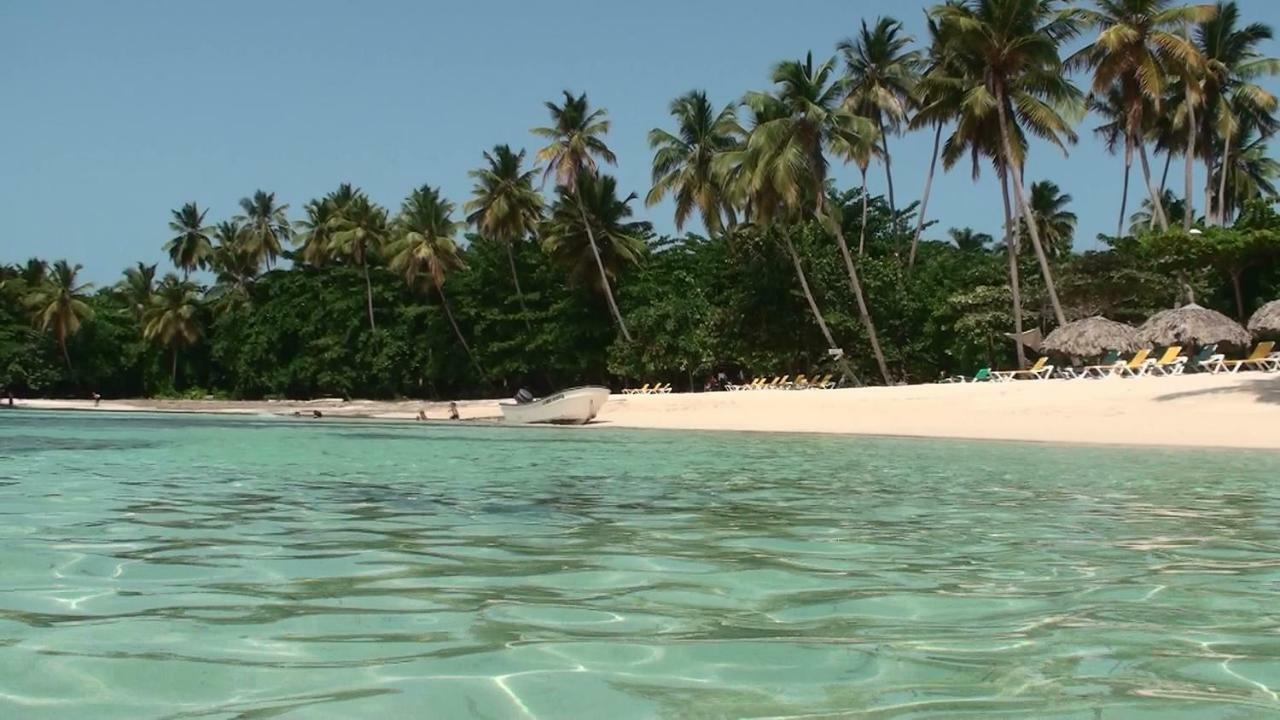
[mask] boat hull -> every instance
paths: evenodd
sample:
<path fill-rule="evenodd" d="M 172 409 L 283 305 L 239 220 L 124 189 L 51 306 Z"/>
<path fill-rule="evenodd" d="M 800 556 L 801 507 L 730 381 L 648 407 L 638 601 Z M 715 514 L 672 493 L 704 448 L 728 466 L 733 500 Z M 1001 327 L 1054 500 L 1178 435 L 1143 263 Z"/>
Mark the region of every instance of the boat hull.
<path fill-rule="evenodd" d="M 548 423 L 553 424 L 585 424 L 595 417 L 607 401 L 611 391 L 607 387 L 587 386 L 565 390 L 531 402 L 521 404 L 510 400 L 499 403 L 505 421 L 520 424 Z"/>

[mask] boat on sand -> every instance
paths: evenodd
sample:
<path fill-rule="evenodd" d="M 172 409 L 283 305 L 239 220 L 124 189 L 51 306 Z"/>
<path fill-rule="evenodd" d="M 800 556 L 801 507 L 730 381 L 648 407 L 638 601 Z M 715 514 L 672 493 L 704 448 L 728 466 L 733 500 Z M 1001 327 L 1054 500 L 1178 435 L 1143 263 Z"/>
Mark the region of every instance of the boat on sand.
<path fill-rule="evenodd" d="M 517 400 L 504 401 L 499 404 L 505 421 L 519 424 L 542 423 L 567 424 L 585 424 L 595 417 L 603 407 L 610 394 L 609 388 L 597 386 L 584 386 L 563 390 L 545 397 L 524 402 Z"/>

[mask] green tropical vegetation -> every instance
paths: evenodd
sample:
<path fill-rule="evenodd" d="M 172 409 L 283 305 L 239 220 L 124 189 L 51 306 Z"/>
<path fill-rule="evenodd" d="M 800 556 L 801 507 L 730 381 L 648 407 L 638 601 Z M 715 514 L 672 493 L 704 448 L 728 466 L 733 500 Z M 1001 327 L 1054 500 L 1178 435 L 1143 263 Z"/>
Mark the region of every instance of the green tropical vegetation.
<path fill-rule="evenodd" d="M 1188 6 L 1168 0 L 951 0 L 930 8 L 924 43 L 891 18 L 868 20 L 829 54 L 778 62 L 742 97 L 713 99 L 697 88 L 675 95 L 668 126 L 650 130 L 651 186 L 630 191 L 604 170 L 615 163 L 608 112 L 577 91 L 544 103 L 550 122 L 532 130 L 530 151 L 502 143 L 478 155 L 471 194 L 459 208 L 430 183 L 414 189 L 393 214 L 352 183 L 291 209 L 268 190 L 256 190 L 220 219 L 195 201 L 170 211 L 168 237 L 157 237 L 175 272 L 138 262 L 117 283 L 96 288 L 79 280 L 80 265 L 50 258 L 0 267 L 0 384 L 19 394 L 134 396 L 178 393 L 235 397 L 461 397 L 587 383 L 667 382 L 699 390 L 707 377 L 833 371 L 847 384 L 923 382 L 989 365 L 1025 365 L 1024 350 L 1005 336 L 1097 314 L 1132 323 L 1186 300 L 1213 306 L 1240 319 L 1280 293 L 1280 216 L 1274 210 L 1280 167 L 1267 148 L 1277 129 L 1277 99 L 1259 83 L 1280 72 L 1280 62 L 1258 50 L 1272 30 L 1242 18 L 1235 2 Z M 1080 251 L 1071 198 L 1036 165 L 1043 151 L 1069 153 L 1080 131 L 1093 132 L 1114 153 L 1127 190 L 1117 201 L 1117 232 Z M 989 211 L 1001 220 L 999 238 L 925 217 L 938 160 L 946 172 L 963 162 L 975 180 L 989 168 L 1001 188 Z M 934 148 L 920 199 L 904 200 L 893 149 L 914 132 Z M 670 200 L 678 235 L 660 235 L 641 213 Z M 885 170 L 886 196 L 869 194 L 866 177 L 874 164 Z M 845 164 L 858 169 L 859 185 L 841 188 L 832 169 Z M 1126 196 L 1135 158 L 1143 188 L 1133 211 Z M 1197 164 L 1206 186 L 1191 187 Z"/>

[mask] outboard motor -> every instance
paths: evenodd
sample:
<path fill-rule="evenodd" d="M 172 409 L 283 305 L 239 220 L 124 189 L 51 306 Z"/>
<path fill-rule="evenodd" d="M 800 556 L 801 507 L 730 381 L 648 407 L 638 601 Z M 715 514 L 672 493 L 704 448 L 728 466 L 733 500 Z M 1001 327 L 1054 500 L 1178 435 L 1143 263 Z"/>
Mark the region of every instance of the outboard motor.
<path fill-rule="evenodd" d="M 517 404 L 527 404 L 534 401 L 534 396 L 527 388 L 521 388 L 516 394 L 514 398 Z"/>

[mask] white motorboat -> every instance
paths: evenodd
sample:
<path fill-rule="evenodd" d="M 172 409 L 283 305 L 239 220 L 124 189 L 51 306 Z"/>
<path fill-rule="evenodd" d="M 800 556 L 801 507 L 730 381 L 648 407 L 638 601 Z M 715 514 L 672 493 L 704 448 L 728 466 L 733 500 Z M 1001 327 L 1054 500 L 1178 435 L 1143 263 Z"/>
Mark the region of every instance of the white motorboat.
<path fill-rule="evenodd" d="M 525 424 L 533 423 L 585 424 L 597 415 L 609 398 L 610 388 L 595 386 L 584 386 L 564 390 L 530 402 L 504 401 L 499 404 L 506 422 Z"/>

